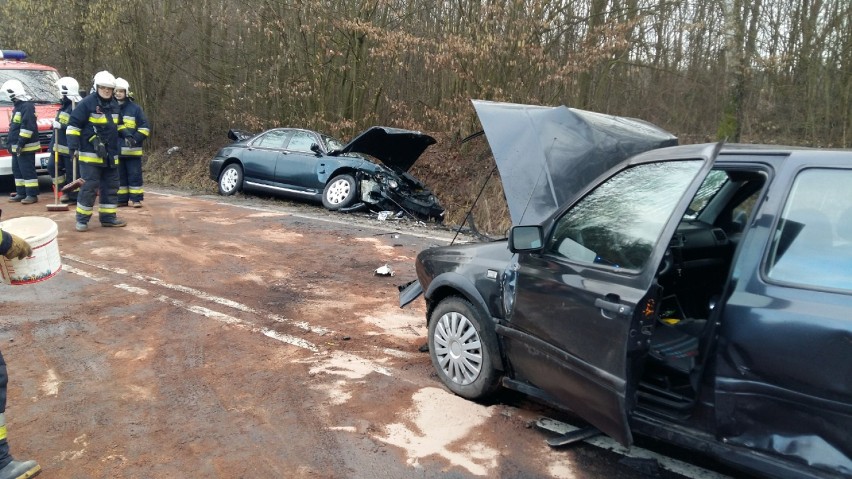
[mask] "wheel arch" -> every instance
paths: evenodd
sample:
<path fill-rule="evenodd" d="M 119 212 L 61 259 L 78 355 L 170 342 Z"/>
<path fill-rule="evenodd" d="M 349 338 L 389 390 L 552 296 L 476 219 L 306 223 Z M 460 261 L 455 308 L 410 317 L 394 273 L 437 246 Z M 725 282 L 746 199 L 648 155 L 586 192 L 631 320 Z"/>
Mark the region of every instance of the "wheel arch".
<path fill-rule="evenodd" d="M 242 162 L 239 158 L 233 157 L 229 157 L 224 161 L 219 169 L 216 181 L 221 194 L 221 185 L 222 177 L 225 171 L 232 165 L 236 165 L 240 168 L 241 184 L 237 185 L 235 193 L 241 192 L 245 190 L 245 168 Z"/>
<path fill-rule="evenodd" d="M 492 356 L 491 361 L 494 368 L 500 371 L 505 371 L 502 349 L 499 345 L 494 319 L 490 313 L 485 301 L 472 282 L 458 273 L 448 272 L 434 278 L 424 293 L 427 308 L 426 315 L 428 328 L 432 313 L 436 306 L 444 299 L 454 296 L 468 301 L 484 317 L 483 332 L 483 339 L 488 341 L 497 353 Z"/>
<path fill-rule="evenodd" d="M 331 180 L 340 175 L 346 174 L 352 176 L 355 181 L 356 195 L 360 196 L 360 170 L 348 165 L 338 165 L 334 170 L 327 174 L 319 174 L 318 177 L 325 187 Z"/>

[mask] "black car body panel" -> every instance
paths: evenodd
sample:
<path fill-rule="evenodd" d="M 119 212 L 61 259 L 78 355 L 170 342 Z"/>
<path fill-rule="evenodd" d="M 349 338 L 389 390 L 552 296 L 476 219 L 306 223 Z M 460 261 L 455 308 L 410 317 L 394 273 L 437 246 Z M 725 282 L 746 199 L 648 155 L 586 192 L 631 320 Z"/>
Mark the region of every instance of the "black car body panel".
<path fill-rule="evenodd" d="M 255 135 L 231 129 L 227 136 L 234 142 L 220 150 L 210 163 L 210 178 L 218 182 L 228 165 L 238 164 L 242 173 L 237 189 L 255 190 L 283 196 L 322 201 L 324 190 L 331 180 L 340 175 L 347 175 L 353 178 L 357 192 L 350 203 L 341 206 L 340 210 L 355 209 L 361 205 L 377 211 L 382 210 L 405 213 L 417 219 L 442 221 L 444 210 L 435 196 L 425 185 L 406 171 L 430 144 L 436 142 L 433 138 L 422 133 L 384 127 L 372 127 L 347 145 L 315 131 L 289 128 L 277 128 Z M 362 151 L 393 167 L 377 164 L 355 154 Z M 383 148 L 382 140 L 388 141 Z"/>
<path fill-rule="evenodd" d="M 507 242 L 432 248 L 419 253 L 415 269 L 427 303 L 427 317 L 445 297 L 459 296 L 487 311 L 497 339 L 503 384 L 573 411 L 605 433 L 627 445 L 637 433 L 693 448 L 761 477 L 852 477 L 852 230 L 852 151 L 811 150 L 791 147 L 711 144 L 654 149 L 627 159 L 577 189 L 575 196 L 535 225 L 513 227 Z"/>
<path fill-rule="evenodd" d="M 611 167 L 634 155 L 651 149 L 677 145 L 677 138 L 656 126 L 638 119 L 614 116 L 565 107 L 548 107 L 481 101 L 473 101 L 474 105 L 499 169 L 513 224 L 535 224 L 549 216 L 561 205 L 571 199 L 578 191 Z"/>
<path fill-rule="evenodd" d="M 379 159 L 382 163 L 398 172 L 407 172 L 426 149 L 437 142 L 434 138 L 419 132 L 394 128 L 375 126 L 361 133 L 340 149 L 329 153 L 333 155 L 351 153 L 364 153 Z"/>

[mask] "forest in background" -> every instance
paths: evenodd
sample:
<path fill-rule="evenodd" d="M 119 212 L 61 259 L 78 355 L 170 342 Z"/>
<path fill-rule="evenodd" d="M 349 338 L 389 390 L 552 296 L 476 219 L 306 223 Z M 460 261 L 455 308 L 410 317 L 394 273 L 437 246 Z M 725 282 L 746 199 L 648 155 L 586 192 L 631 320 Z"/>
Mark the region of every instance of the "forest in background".
<path fill-rule="evenodd" d="M 178 170 L 206 173 L 206 161 L 225 142 L 228 127 L 257 131 L 282 125 L 315 129 L 345 140 L 376 124 L 427 131 L 440 140 L 413 173 L 433 188 L 457 222 L 472 199 L 457 194 L 477 192 L 494 163 L 475 144 L 459 145 L 459 140 L 479 129 L 470 99 L 479 99 L 545 105 L 561 105 L 647 120 L 675 133 L 683 144 L 717 140 L 850 148 L 852 136 L 852 2 L 844 0 L 154 0 L 34 2 L 27 0 L 0 0 L 0 15 L 6 20 L 0 34 L 0 48 L 27 50 L 31 61 L 49 64 L 88 87 L 95 72 L 106 69 L 129 80 L 135 97 L 152 121 L 151 160 L 168 147 L 180 145 L 185 154 L 162 161 L 175 170 L 161 177 L 170 182 Z M 502 191 L 489 182 L 485 199 Z"/>

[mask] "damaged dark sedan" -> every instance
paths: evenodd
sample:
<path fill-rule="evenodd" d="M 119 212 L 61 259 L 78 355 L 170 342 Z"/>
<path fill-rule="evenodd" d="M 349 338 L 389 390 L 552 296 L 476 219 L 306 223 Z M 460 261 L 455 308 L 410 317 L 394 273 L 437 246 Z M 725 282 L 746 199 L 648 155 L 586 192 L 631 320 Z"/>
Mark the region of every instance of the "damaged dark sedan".
<path fill-rule="evenodd" d="M 502 385 L 574 412 L 592 426 L 547 442 L 563 446 L 601 432 L 629 446 L 637 433 L 690 448 L 757 476 L 777 478 L 852 478 L 852 190 L 852 151 L 771 146 L 714 144 L 673 146 L 677 139 L 648 123 L 567 108 L 473 102 L 503 180 L 513 224 L 507 240 L 432 248 L 420 253 L 416 261 L 417 281 L 400 291 L 401 306 L 423 293 L 427 302 L 428 348 L 439 378 L 452 392 L 470 399 L 483 399 Z"/>
<path fill-rule="evenodd" d="M 417 220 L 443 222 L 444 209 L 435 196 L 422 182 L 410 175 L 408 171 L 425 150 L 436 141 L 431 136 L 415 131 L 376 126 L 365 131 L 345 145 L 338 140 L 311 130 L 288 128 L 275 128 L 253 136 L 234 130 L 229 131 L 229 138 L 234 142 L 220 150 L 210 163 L 210 178 L 218 182 L 220 195 L 232 195 L 240 191 L 254 191 L 321 202 L 328 209 L 348 212 L 363 209 L 375 211 L 392 211 L 399 217 L 409 217 Z M 380 163 L 369 161 L 364 155 L 374 158 Z"/>

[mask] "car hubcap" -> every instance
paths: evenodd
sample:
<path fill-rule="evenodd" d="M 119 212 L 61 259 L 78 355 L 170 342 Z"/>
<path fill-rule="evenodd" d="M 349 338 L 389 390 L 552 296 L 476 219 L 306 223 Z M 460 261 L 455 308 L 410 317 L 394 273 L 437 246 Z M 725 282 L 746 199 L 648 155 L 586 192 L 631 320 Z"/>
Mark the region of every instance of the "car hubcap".
<path fill-rule="evenodd" d="M 470 320 L 458 312 L 449 312 L 440 317 L 433 336 L 434 349 L 437 360 L 445 375 L 455 383 L 462 385 L 468 385 L 477 379 L 481 371 L 482 363 L 482 353 L 480 337 Z"/>
<path fill-rule="evenodd" d="M 231 191 L 236 187 L 238 175 L 236 170 L 230 169 L 223 174 L 221 182 L 224 191 Z"/>
<path fill-rule="evenodd" d="M 350 192 L 350 186 L 348 181 L 340 179 L 330 185 L 327 196 L 329 203 L 336 205 L 342 203 L 346 199 Z"/>

